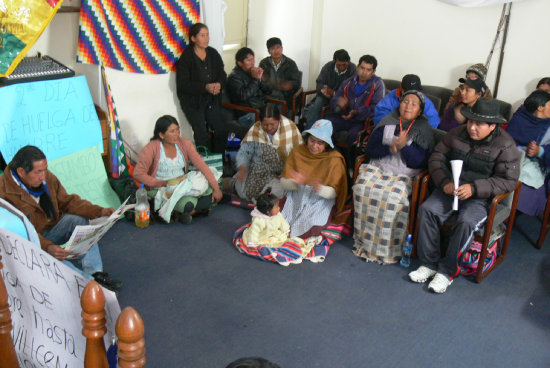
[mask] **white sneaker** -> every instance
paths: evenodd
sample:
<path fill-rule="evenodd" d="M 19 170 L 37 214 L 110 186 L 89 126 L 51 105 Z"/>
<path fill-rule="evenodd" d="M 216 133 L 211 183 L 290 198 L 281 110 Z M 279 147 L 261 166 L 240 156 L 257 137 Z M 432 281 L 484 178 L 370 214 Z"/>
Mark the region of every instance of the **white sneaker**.
<path fill-rule="evenodd" d="M 423 283 L 436 274 L 436 271 L 429 268 L 425 266 L 421 266 L 415 271 L 413 271 L 409 273 L 409 278 L 414 282 L 419 283 Z"/>
<path fill-rule="evenodd" d="M 444 293 L 453 280 L 449 280 L 449 278 L 443 274 L 437 272 L 435 276 L 428 286 L 428 289 L 434 292 L 435 293 Z"/>

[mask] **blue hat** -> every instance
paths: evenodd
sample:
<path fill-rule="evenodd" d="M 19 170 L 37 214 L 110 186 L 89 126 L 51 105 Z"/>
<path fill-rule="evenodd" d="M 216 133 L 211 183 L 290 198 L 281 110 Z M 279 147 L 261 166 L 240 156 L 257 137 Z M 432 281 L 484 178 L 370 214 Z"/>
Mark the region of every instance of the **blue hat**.
<path fill-rule="evenodd" d="M 325 142 L 332 148 L 334 148 L 334 146 L 331 138 L 333 131 L 332 123 L 326 119 L 321 119 L 316 121 L 311 128 L 307 130 L 302 133 L 304 135 L 308 133 Z"/>

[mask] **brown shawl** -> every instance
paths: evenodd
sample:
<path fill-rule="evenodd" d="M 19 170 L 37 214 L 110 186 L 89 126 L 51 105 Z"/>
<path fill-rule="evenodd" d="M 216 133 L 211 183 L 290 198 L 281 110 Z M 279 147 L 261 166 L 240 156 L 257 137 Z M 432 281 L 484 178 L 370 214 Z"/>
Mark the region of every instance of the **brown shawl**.
<path fill-rule="evenodd" d="M 320 179 L 322 184 L 334 188 L 337 194 L 335 206 L 336 211 L 335 215 L 344 210 L 344 207 L 348 198 L 348 187 L 345 161 L 342 155 L 336 150 L 332 150 L 315 155 L 310 152 L 305 142 L 303 143 L 292 150 L 285 164 L 282 176 L 287 178 L 292 179 L 292 171 L 301 172 L 306 176 L 306 184 L 310 185 L 314 185 L 316 179 Z M 340 221 L 346 221 L 346 219 L 340 219 Z"/>

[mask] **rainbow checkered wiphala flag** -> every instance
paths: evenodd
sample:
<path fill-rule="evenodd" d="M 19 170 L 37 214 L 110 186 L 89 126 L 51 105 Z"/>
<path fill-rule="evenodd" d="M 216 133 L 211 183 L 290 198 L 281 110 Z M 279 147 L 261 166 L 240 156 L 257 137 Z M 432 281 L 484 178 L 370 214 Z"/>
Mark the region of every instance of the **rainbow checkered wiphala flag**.
<path fill-rule="evenodd" d="M 81 0 L 81 6 L 77 62 L 100 65 L 124 71 L 151 74 L 160 74 L 175 70 L 175 63 L 188 44 L 187 35 L 190 26 L 199 21 L 199 0 Z"/>
<path fill-rule="evenodd" d="M 101 65 L 101 71 L 108 111 L 108 115 L 110 130 L 110 144 L 111 174 L 113 178 L 126 177 L 132 176 L 129 169 L 131 165 L 126 155 L 116 107 L 109 83 L 108 83 L 104 67 Z"/>

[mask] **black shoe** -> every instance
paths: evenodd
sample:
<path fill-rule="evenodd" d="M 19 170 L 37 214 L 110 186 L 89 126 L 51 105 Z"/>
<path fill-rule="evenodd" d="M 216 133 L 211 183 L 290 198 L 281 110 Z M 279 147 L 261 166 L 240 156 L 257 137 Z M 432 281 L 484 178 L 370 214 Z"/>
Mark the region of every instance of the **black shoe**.
<path fill-rule="evenodd" d="M 192 215 L 191 215 L 188 213 L 182 213 L 184 214 L 180 214 L 180 218 L 179 219 L 181 223 L 186 224 L 190 224 L 192 221 Z"/>
<path fill-rule="evenodd" d="M 92 276 L 96 282 L 108 289 L 112 291 L 116 291 L 122 287 L 123 283 L 122 281 L 114 279 L 111 278 L 109 274 L 105 272 L 99 271 L 100 272 L 95 272 Z"/>
<path fill-rule="evenodd" d="M 210 206 L 207 208 L 199 211 L 198 210 L 196 214 L 200 216 L 210 216 L 212 211 L 212 206 Z"/>
<path fill-rule="evenodd" d="M 174 211 L 173 211 L 171 215 L 170 222 L 168 223 L 172 224 L 176 223 L 180 221 L 180 214 L 178 212 Z"/>

